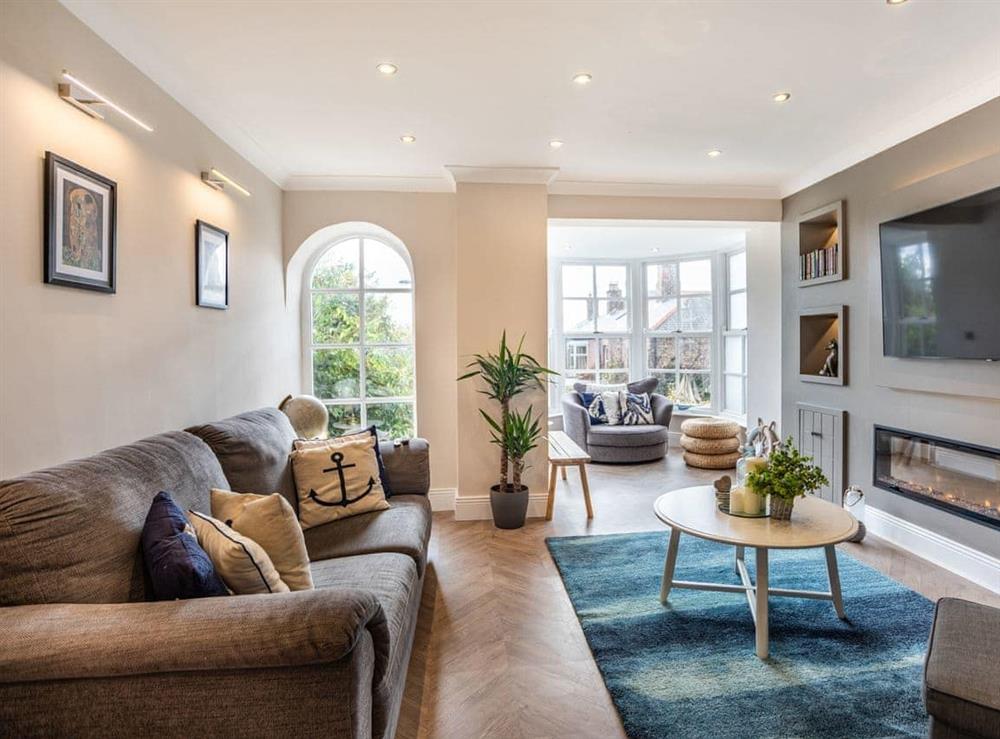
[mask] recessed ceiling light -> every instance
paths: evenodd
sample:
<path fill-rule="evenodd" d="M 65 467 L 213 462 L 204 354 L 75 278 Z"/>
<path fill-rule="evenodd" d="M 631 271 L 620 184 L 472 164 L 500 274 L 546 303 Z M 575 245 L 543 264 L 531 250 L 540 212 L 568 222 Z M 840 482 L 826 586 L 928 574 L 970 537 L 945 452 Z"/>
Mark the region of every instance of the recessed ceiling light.
<path fill-rule="evenodd" d="M 410 144 L 415 143 L 416 139 L 415 135 L 409 134 L 404 135 L 400 136 L 400 141 L 406 144 Z"/>
<path fill-rule="evenodd" d="M 575 75 L 572 79 L 573 82 L 579 85 L 585 85 L 589 84 L 592 80 L 592 75 L 588 73 L 580 73 Z"/>
<path fill-rule="evenodd" d="M 565 247 L 564 247 L 566 251 L 570 251 L 572 250 L 572 246 L 567 244 Z"/>
<path fill-rule="evenodd" d="M 389 76 L 395 75 L 398 71 L 397 65 L 387 62 L 379 63 L 376 68 L 378 72 L 384 75 Z"/>
<path fill-rule="evenodd" d="M 908 1 L 906 0 L 886 0 L 887 5 L 900 5 Z"/>
<path fill-rule="evenodd" d="M 788 101 L 791 96 L 791 92 L 780 92 L 773 95 L 773 101 L 777 103 L 783 103 Z"/>
<path fill-rule="evenodd" d="M 707 156 L 711 158 L 715 158 L 721 156 L 722 152 L 723 151 L 716 149 L 714 149 L 707 152 Z"/>
<path fill-rule="evenodd" d="M 652 247 L 651 249 L 652 253 L 659 253 L 660 249 L 657 247 Z"/>
<path fill-rule="evenodd" d="M 562 140 L 550 140 L 549 144 L 550 148 L 555 149 L 559 149 L 565 144 Z"/>

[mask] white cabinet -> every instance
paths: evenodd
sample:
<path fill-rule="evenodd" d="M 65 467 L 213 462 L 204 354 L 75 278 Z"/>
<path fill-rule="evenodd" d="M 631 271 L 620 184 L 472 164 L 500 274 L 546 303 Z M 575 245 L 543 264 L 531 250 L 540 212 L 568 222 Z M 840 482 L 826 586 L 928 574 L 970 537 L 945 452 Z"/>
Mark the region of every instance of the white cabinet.
<path fill-rule="evenodd" d="M 816 491 L 817 496 L 839 505 L 844 488 L 845 451 L 844 438 L 846 418 L 846 411 L 801 403 L 797 403 L 798 421 L 796 440 L 799 452 L 813 458 L 813 463 L 820 467 L 829 481 L 828 485 Z"/>

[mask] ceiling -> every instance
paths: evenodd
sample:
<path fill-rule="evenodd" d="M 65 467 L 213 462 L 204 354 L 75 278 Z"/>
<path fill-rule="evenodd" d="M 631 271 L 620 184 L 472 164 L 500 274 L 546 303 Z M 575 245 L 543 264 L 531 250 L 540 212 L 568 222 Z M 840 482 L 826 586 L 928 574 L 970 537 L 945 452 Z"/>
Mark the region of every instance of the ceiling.
<path fill-rule="evenodd" d="M 792 0 L 708 2 L 319 2 L 285 1 L 63 0 L 63 4 L 244 156 L 284 188 L 450 189 L 444 165 L 559 168 L 551 191 L 774 197 L 791 193 L 1000 94 L 1000 0 L 914 0 L 892 7 L 883 0 Z M 388 78 L 375 70 L 383 60 L 398 64 L 399 72 Z M 577 72 L 591 72 L 594 81 L 584 87 L 570 81 Z M 779 90 L 793 93 L 786 104 L 771 101 Z M 66 59 L 67 69 L 85 69 L 85 60 Z M 559 151 L 549 148 L 551 138 L 566 142 Z M 414 134 L 416 143 L 402 144 L 403 134 Z"/>

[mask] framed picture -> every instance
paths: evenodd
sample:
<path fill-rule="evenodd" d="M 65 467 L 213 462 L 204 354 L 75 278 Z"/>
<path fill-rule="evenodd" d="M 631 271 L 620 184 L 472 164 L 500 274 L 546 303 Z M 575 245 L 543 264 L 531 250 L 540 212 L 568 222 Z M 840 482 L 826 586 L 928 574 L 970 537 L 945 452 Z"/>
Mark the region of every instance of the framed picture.
<path fill-rule="evenodd" d="M 111 293 L 115 293 L 116 243 L 116 211 L 117 187 L 115 182 L 47 150 L 45 154 L 45 175 L 44 282 Z"/>
<path fill-rule="evenodd" d="M 228 232 L 211 225 L 201 220 L 197 220 L 195 229 L 196 241 L 196 301 L 198 306 L 219 309 L 228 309 Z"/>

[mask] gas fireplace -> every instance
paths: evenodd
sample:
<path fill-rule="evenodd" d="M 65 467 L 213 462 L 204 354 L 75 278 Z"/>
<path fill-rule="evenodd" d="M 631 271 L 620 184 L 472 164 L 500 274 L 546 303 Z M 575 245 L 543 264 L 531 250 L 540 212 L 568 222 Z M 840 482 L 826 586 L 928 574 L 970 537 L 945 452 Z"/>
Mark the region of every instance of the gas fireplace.
<path fill-rule="evenodd" d="M 1000 529 L 1000 450 L 876 425 L 874 429 L 874 486 Z"/>

